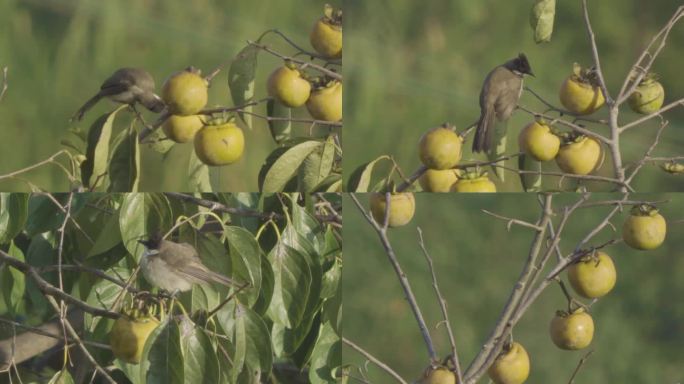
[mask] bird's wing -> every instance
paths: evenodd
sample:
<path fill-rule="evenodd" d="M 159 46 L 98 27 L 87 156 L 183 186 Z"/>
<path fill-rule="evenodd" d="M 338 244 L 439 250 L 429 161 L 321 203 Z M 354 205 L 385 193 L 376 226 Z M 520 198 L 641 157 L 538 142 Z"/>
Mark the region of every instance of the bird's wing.
<path fill-rule="evenodd" d="M 522 82 L 522 78 L 507 70 L 508 73 L 500 79 L 501 83 L 501 91 L 497 98 L 494 106 L 498 120 L 503 121 L 508 120 L 508 119 L 517 106 L 521 94 Z"/>
<path fill-rule="evenodd" d="M 202 262 L 196 250 L 191 244 L 185 243 L 177 243 L 167 242 L 166 244 L 171 247 L 175 247 L 177 252 L 173 254 L 177 256 L 173 259 L 172 264 L 178 272 L 196 280 L 219 283 L 228 286 L 235 285 L 234 281 L 227 277 L 208 269 Z M 179 256 L 183 254 L 183 258 Z"/>
<path fill-rule="evenodd" d="M 181 269 L 178 270 L 179 273 L 187 276 L 201 281 L 212 282 L 218 283 L 227 286 L 232 286 L 236 285 L 234 281 L 227 277 L 212 271 L 202 264 L 191 263 L 186 265 Z"/>

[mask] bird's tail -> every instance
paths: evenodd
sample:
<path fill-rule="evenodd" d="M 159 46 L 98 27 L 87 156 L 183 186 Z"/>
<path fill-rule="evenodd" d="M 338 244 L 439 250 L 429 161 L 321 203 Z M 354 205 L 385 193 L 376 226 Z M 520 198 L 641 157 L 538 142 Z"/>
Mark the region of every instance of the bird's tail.
<path fill-rule="evenodd" d="M 139 99 L 140 103 L 144 105 L 147 109 L 153 112 L 158 113 L 162 111 L 165 108 L 165 104 L 159 96 L 152 92 L 148 92 L 140 96 Z"/>
<path fill-rule="evenodd" d="M 491 144 L 494 127 L 494 122 L 495 114 L 493 113 L 492 108 L 485 107 L 482 111 L 475 134 L 472 146 L 472 150 L 474 153 L 485 152 L 489 151 Z"/>
<path fill-rule="evenodd" d="M 84 114 L 91 108 L 102 98 L 102 94 L 101 93 L 97 93 L 96 95 L 91 98 L 84 104 L 79 109 L 71 118 L 70 121 L 75 121 L 73 120 L 79 121 L 83 118 Z"/>

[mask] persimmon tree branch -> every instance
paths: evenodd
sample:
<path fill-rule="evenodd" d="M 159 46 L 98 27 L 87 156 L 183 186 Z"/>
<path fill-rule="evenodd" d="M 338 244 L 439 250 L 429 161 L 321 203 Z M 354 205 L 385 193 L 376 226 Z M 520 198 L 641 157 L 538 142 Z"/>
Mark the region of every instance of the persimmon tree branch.
<path fill-rule="evenodd" d="M 350 194 L 351 198 L 368 223 L 373 227 L 381 242 L 389 261 L 393 268 L 397 276 L 413 314 L 418 324 L 425 343 L 427 348 L 431 363 L 438 360 L 433 343 L 427 326 L 408 279 L 401 267 L 387 235 L 388 222 L 390 209 L 390 193 L 385 193 L 386 203 L 386 212 L 382 226 L 375 222 L 370 213 L 365 210 L 363 206 L 359 201 L 356 195 Z"/>
<path fill-rule="evenodd" d="M 587 3 L 587 0 L 582 0 L 582 8 L 585 26 L 591 46 L 593 60 L 599 82 L 599 84 L 605 98 L 607 105 L 612 108 L 614 102 L 606 86 L 606 84 L 601 66 L 599 54 L 595 36 L 590 20 Z"/>
<path fill-rule="evenodd" d="M 668 200 L 650 201 L 631 199 L 629 193 L 623 193 L 619 199 L 591 200 L 592 193 L 583 193 L 575 202 L 553 209 L 553 195 L 549 193 L 538 194 L 540 202 L 540 216 L 535 224 L 498 214 L 491 215 L 508 222 L 507 226 L 512 225 L 510 221 L 530 224 L 522 226 L 534 231 L 535 235 L 530 247 L 527 258 L 506 302 L 490 334 L 477 355 L 462 374 L 462 383 L 473 384 L 479 380 L 499 355 L 513 329 L 545 289 L 559 279 L 559 275 L 569 266 L 581 258 L 598 250 L 618 243 L 622 239 L 612 238 L 602 243 L 592 245 L 596 236 L 607 228 L 615 228 L 610 221 L 627 206 L 664 203 Z M 565 256 L 561 250 L 560 241 L 573 214 L 582 208 L 610 207 L 609 211 L 576 243 L 573 250 Z M 378 233 L 385 252 L 393 266 L 396 261 L 396 256 L 386 236 L 388 217 L 385 216 L 383 224 L 378 224 L 368 212 L 364 210 L 356 196 L 352 195 L 352 199 L 367 221 Z M 433 284 L 447 328 L 453 356 L 457 359 L 456 346 L 446 312 L 446 302 L 438 288 L 432 261 L 427 251 L 419 228 L 419 244 L 425 255 L 432 275 Z M 410 286 L 403 271 L 395 269 L 403 288 L 410 290 Z M 425 334 L 424 320 L 414 312 L 421 333 Z M 413 295 L 405 294 L 413 311 L 418 306 Z M 554 267 L 547 268 L 547 263 L 552 259 L 556 260 Z M 589 304 L 579 304 L 587 307 L 596 302 L 596 299 Z M 386 204 L 390 203 L 386 193 Z M 554 220 L 559 217 L 556 225 Z"/>
<path fill-rule="evenodd" d="M 523 297 L 523 294 L 533 275 L 535 268 L 536 261 L 542 249 L 547 228 L 553 214 L 552 207 L 552 195 L 547 193 L 544 197 L 544 205 L 537 226 L 528 257 L 503 309 L 495 326 L 480 351 L 465 371 L 465 383 L 475 383 L 482 375 L 488 367 L 487 362 L 496 358 L 505 341 L 504 333 L 511 318 Z"/>
<path fill-rule="evenodd" d="M 83 311 L 93 315 L 116 319 L 121 316 L 117 313 L 98 308 L 94 307 L 72 296 L 56 287 L 41 277 L 34 267 L 15 258 L 8 254 L 4 251 L 0 249 L 0 260 L 10 266 L 18 270 L 34 281 L 41 292 L 47 297 L 56 297 L 70 304 Z"/>
<path fill-rule="evenodd" d="M 331 70 L 322 66 L 303 60 L 295 58 L 290 56 L 284 55 L 274 50 L 263 44 L 251 41 L 247 41 L 249 45 L 253 46 L 281 59 L 286 60 L 299 64 L 303 66 L 302 68 L 309 67 L 318 71 L 334 79 L 342 81 L 342 75 L 339 73 Z"/>
<path fill-rule="evenodd" d="M 679 6 L 670 19 L 660 31 L 655 35 L 647 46 L 640 55 L 625 78 L 615 104 L 619 105 L 625 102 L 634 91 L 644 77 L 649 71 L 659 54 L 665 46 L 670 32 L 681 18 L 684 17 L 684 6 Z M 651 51 L 652 47 L 659 41 L 661 42 L 653 53 Z"/>

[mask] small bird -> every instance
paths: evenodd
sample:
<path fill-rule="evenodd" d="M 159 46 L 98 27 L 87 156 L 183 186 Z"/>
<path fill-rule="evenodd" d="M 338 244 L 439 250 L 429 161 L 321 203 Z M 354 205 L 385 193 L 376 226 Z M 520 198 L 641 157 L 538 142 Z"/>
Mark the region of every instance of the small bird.
<path fill-rule="evenodd" d="M 521 53 L 516 58 L 512 59 L 501 65 L 494 68 L 486 77 L 480 95 L 480 102 L 481 114 L 478 123 L 472 147 L 473 152 L 489 152 L 492 146 L 492 139 L 495 129 L 495 118 L 503 122 L 509 119 L 513 111 L 517 106 L 518 101 L 522 92 L 524 74 L 534 76 L 526 56 Z"/>
<path fill-rule="evenodd" d="M 228 286 L 236 285 L 234 281 L 229 278 L 208 269 L 202 262 L 195 248 L 187 243 L 178 243 L 163 239 L 160 233 L 154 233 L 146 240 L 137 240 L 146 247 L 139 265 L 148 283 L 172 293 L 188 291 L 195 284 L 216 283 Z"/>
<path fill-rule="evenodd" d="M 84 114 L 102 98 L 107 97 L 113 101 L 134 106 L 136 102 L 144 105 L 148 110 L 158 113 L 164 109 L 165 105 L 161 98 L 155 94 L 155 82 L 151 75 L 145 70 L 138 68 L 121 68 L 115 72 L 102 84 L 98 93 L 91 98 L 72 116 L 71 120 L 81 120 Z"/>

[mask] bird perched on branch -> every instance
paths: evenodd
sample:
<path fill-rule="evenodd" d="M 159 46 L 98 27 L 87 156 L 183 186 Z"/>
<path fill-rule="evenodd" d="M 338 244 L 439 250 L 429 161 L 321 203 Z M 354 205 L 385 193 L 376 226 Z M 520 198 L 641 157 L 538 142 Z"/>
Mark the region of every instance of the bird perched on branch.
<path fill-rule="evenodd" d="M 153 77 L 145 70 L 138 68 L 121 68 L 113 73 L 101 86 L 99 92 L 91 98 L 72 116 L 71 120 L 81 120 L 86 112 L 91 108 L 101 99 L 105 97 L 117 102 L 134 106 L 137 102 L 143 105 L 149 110 L 158 113 L 164 109 L 165 105 L 161 98 L 155 94 L 155 83 Z"/>
<path fill-rule="evenodd" d="M 154 233 L 146 240 L 138 240 L 146 248 L 141 260 L 140 267 L 147 281 L 152 285 L 173 293 L 178 291 L 182 292 L 190 290 L 194 284 L 215 283 L 227 286 L 236 286 L 235 282 L 231 279 L 218 273 L 212 271 L 203 264 L 196 249 L 188 243 L 178 243 L 163 239 L 160 233 Z"/>
<path fill-rule="evenodd" d="M 520 52 L 518 56 L 493 69 L 486 77 L 480 95 L 480 104 L 481 112 L 472 146 L 473 152 L 488 152 L 492 149 L 496 120 L 503 122 L 507 121 L 516 107 L 522 91 L 524 74 L 534 76 L 526 56 Z"/>

